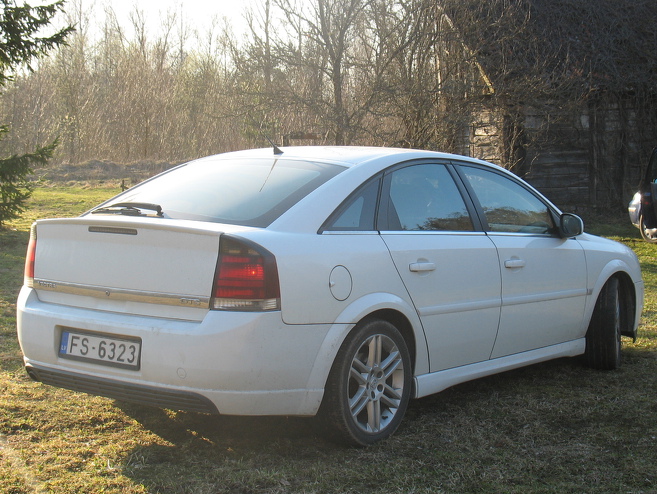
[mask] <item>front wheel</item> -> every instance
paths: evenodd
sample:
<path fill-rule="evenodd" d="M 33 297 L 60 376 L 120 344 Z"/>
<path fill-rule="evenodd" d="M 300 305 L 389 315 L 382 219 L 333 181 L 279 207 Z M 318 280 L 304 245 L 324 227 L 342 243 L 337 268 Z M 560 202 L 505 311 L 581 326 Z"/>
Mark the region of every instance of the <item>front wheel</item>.
<path fill-rule="evenodd" d="M 383 320 L 370 320 L 356 327 L 343 344 L 337 355 L 328 379 L 320 413 L 333 434 L 332 437 L 352 445 L 369 445 L 388 437 L 397 429 L 405 413 L 411 393 L 411 362 L 407 344 L 395 326 Z"/>
<path fill-rule="evenodd" d="M 619 287 L 619 282 L 617 278 L 611 278 L 603 288 L 597 300 L 586 336 L 586 343 L 585 358 L 587 365 L 593 368 L 607 370 L 617 369 L 620 365 L 621 357 L 622 308 Z"/>

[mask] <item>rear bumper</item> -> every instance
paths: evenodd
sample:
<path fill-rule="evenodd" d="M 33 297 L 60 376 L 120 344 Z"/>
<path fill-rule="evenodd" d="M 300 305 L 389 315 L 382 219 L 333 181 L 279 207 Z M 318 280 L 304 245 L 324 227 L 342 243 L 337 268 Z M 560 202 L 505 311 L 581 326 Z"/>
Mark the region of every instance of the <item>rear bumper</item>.
<path fill-rule="evenodd" d="M 214 414 L 219 413 L 214 403 L 201 394 L 178 390 L 171 390 L 166 388 L 132 384 L 114 380 L 43 367 L 29 362 L 26 366 L 26 371 L 33 380 L 46 384 L 71 390 L 149 406 Z"/>
<path fill-rule="evenodd" d="M 166 408 L 235 415 L 314 415 L 318 410 L 330 364 L 318 356 L 331 325 L 286 325 L 282 321 L 280 312 L 252 313 L 209 311 L 203 321 L 189 321 L 150 317 L 64 306 L 40 301 L 34 289 L 23 287 L 18 299 L 17 318 L 18 333 L 26 368 L 34 379 L 56 386 L 127 401 Z M 61 358 L 57 352 L 63 328 L 72 328 L 86 332 L 116 335 L 141 339 L 141 365 L 138 371 Z"/>

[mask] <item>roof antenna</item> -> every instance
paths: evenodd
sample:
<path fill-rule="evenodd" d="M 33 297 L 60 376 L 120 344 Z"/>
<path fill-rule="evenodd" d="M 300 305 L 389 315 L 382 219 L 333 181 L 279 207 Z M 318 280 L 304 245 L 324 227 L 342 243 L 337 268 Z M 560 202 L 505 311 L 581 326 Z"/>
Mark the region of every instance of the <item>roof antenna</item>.
<path fill-rule="evenodd" d="M 258 129 L 260 133 L 270 144 L 273 148 L 274 155 L 282 155 L 283 151 L 263 132 L 262 127 L 264 124 L 264 120 L 260 125 Z M 252 120 L 255 125 L 256 121 L 252 118 L 250 114 L 246 115 Z"/>
<path fill-rule="evenodd" d="M 273 148 L 273 151 L 275 155 L 281 155 L 284 153 L 283 152 L 267 135 L 264 136 Z"/>

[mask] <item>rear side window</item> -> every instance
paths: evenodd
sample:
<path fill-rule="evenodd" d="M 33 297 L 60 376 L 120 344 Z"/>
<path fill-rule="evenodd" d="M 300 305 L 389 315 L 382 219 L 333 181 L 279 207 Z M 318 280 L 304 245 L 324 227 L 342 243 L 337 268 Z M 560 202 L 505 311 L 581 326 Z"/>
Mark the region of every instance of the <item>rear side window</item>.
<path fill-rule="evenodd" d="M 375 231 L 375 215 L 380 184 L 380 178 L 371 181 L 358 189 L 336 212 L 329 220 L 324 230 L 329 231 Z"/>
<path fill-rule="evenodd" d="M 294 161 L 273 157 L 269 159 L 219 159 L 211 157 L 183 165 L 139 185 L 112 199 L 108 204 L 122 202 L 157 204 L 161 206 L 165 218 L 185 219 L 259 227 L 266 227 L 304 197 L 343 170 L 342 166 L 302 161 Z"/>
<path fill-rule="evenodd" d="M 389 197 L 387 214 L 388 222 L 386 230 L 397 231 L 473 231 L 473 226 L 467 208 L 461 195 L 449 172 L 443 164 L 420 164 L 405 167 L 394 171 L 389 175 Z"/>

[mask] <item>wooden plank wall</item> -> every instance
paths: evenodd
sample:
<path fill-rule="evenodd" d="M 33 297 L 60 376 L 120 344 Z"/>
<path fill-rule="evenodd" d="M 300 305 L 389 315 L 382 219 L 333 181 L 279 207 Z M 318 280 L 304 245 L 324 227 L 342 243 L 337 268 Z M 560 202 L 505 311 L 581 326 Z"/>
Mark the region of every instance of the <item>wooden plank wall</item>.
<path fill-rule="evenodd" d="M 657 134 L 649 131 L 634 111 L 612 102 L 597 102 L 581 108 L 579 113 L 568 116 L 540 113 L 529 110 L 524 114 L 525 148 L 526 155 L 523 162 L 512 170 L 542 192 L 561 209 L 581 213 L 596 211 L 623 211 L 636 188 L 650 151 L 657 143 Z M 475 116 L 469 135 L 469 155 L 503 165 L 504 143 L 502 120 L 499 112 L 483 111 Z"/>

